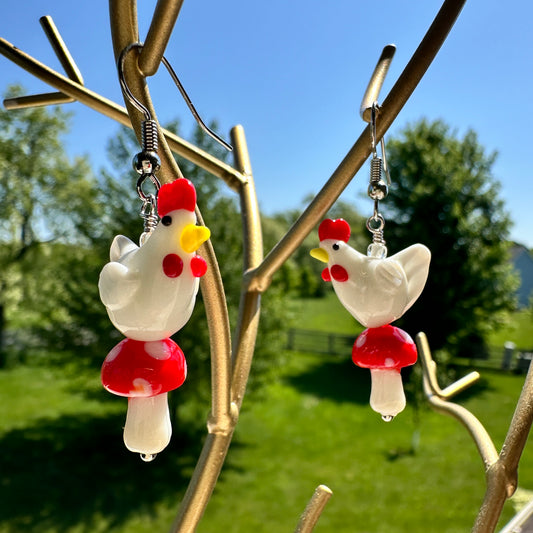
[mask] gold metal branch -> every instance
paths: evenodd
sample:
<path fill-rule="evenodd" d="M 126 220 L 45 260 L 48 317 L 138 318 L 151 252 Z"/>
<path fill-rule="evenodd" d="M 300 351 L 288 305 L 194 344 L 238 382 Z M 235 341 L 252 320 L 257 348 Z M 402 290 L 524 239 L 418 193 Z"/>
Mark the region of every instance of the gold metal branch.
<path fill-rule="evenodd" d="M 50 16 L 45 16 L 40 19 L 41 25 L 53 49 L 63 68 L 71 80 L 83 86 L 84 82 L 80 72 Z M 17 97 L 4 100 L 4 106 L 8 109 L 12 109 L 48 105 L 68 103 L 75 102 L 74 98 L 62 92 L 54 92 L 27 96 Z"/>
<path fill-rule="evenodd" d="M 0 38 L 0 53 L 13 62 L 43 81 L 59 90 L 61 92 L 8 99 L 4 100 L 4 106 L 9 109 L 62 103 L 77 101 L 110 118 L 127 127 L 133 127 L 126 108 L 118 105 L 112 101 L 86 88 L 79 83 L 70 79 L 51 69 L 4 39 Z M 159 128 L 172 151 L 188 160 L 221 179 L 234 191 L 239 190 L 239 183 L 245 179 L 237 170 L 164 128 Z"/>
<path fill-rule="evenodd" d="M 222 468 L 238 419 L 239 410 L 242 404 L 252 361 L 257 333 L 260 310 L 260 294 L 247 292 L 242 289 L 240 302 L 239 319 L 234 338 L 231 355 L 227 353 L 227 361 L 232 363 L 231 372 L 228 377 L 231 382 L 231 406 L 230 417 L 226 419 L 228 424 L 222 427 L 213 426 L 210 419 L 208 426 L 209 433 L 178 513 L 170 531 L 174 533 L 194 532 L 203 514 Z M 262 246 L 260 220 L 251 167 L 243 127 L 237 126 L 231 130 L 231 137 L 234 148 L 235 165 L 246 177 L 246 182 L 242 185 L 240 193 L 241 209 L 243 220 L 243 237 L 245 244 L 243 259 L 243 270 L 254 267 L 262 261 Z M 208 321 L 216 321 L 217 317 L 208 313 Z M 208 298 L 217 297 L 206 291 L 205 296 Z"/>
<path fill-rule="evenodd" d="M 495 447 L 489 435 L 482 424 L 475 416 L 462 406 L 449 402 L 452 397 L 474 384 L 480 377 L 479 372 L 473 372 L 443 390 L 439 387 L 437 379 L 437 365 L 432 358 L 427 338 L 424 333 L 419 333 L 416 338 L 417 345 L 423 372 L 423 383 L 425 393 L 432 407 L 459 420 L 467 429 L 475 442 L 486 470 L 497 461 L 498 455 Z"/>
<path fill-rule="evenodd" d="M 473 372 L 443 390 L 437 384 L 437 366 L 432 358 L 427 338 L 424 333 L 418 333 L 416 340 L 423 371 L 425 393 L 432 407 L 459 420 L 465 427 L 473 438 L 484 464 L 487 487 L 484 500 L 473 529 L 473 533 L 492 533 L 496 528 L 505 500 L 513 495 L 517 487 L 518 464 L 533 421 L 533 365 L 529 371 L 505 440 L 499 455 L 490 436 L 480 421 L 466 408 L 448 401 L 453 396 L 475 383 L 479 378 L 479 373 Z"/>
<path fill-rule="evenodd" d="M 384 48 L 375 68 L 363 97 L 360 109 L 360 114 L 364 121 L 370 122 L 371 118 L 371 109 L 374 103 L 378 101 L 378 97 L 396 50 L 395 45 L 391 44 Z"/>
<path fill-rule="evenodd" d="M 76 64 L 52 19 L 50 16 L 42 16 L 40 20 L 41 25 L 53 49 L 68 77 L 82 86 L 84 83 L 83 78 L 79 69 Z"/>
<path fill-rule="evenodd" d="M 295 533 L 312 533 L 313 530 L 325 506 L 331 497 L 333 492 L 325 485 L 319 485 L 316 489 L 299 520 Z"/>
<path fill-rule="evenodd" d="M 151 76 L 156 73 L 160 64 L 184 0 L 158 0 L 146 39 L 138 61 L 139 68 L 144 76 Z"/>

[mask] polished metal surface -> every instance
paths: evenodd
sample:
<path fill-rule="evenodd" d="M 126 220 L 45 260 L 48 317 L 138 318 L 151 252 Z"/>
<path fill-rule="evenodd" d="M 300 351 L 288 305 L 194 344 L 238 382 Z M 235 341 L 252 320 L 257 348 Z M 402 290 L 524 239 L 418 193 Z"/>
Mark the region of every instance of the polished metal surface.
<path fill-rule="evenodd" d="M 158 0 L 145 42 L 139 58 L 139 68 L 143 75 L 148 77 L 156 73 L 161 62 L 167 45 L 183 3 L 183 0 Z"/>
<path fill-rule="evenodd" d="M 396 51 L 396 46 L 392 44 L 385 46 L 375 68 L 363 97 L 360 109 L 360 115 L 363 120 L 367 122 L 371 122 L 372 107 L 378 102 L 378 98 L 386 76 L 393 58 Z"/>
<path fill-rule="evenodd" d="M 325 506 L 333 494 L 330 488 L 324 485 L 320 485 L 315 490 L 313 495 L 301 516 L 294 533 L 311 533 L 316 525 Z"/>

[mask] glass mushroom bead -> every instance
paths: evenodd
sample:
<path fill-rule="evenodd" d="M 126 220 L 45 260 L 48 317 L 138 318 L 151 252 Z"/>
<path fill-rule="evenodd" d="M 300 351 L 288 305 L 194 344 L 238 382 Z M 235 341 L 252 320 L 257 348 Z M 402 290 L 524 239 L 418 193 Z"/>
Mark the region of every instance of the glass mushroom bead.
<path fill-rule="evenodd" d="M 404 367 L 413 365 L 417 359 L 417 351 L 416 346 L 411 337 L 402 329 L 389 325 L 367 329 L 358 336 L 353 346 L 352 353 L 352 359 L 355 364 L 363 368 L 369 368 L 371 372 L 371 388 L 370 405 L 374 411 L 380 413 L 384 421 L 390 421 L 405 408 L 406 402 L 400 370 Z"/>
<path fill-rule="evenodd" d="M 172 433 L 167 397 L 168 392 L 181 386 L 186 378 L 187 370 L 186 362 L 183 352 L 175 342 L 170 339 L 146 342 L 126 338 L 111 350 L 104 361 L 101 371 L 102 384 L 111 393 L 128 398 L 128 407 L 124 432 L 124 442 L 128 450 L 139 453 L 144 460 L 151 460 L 168 445 Z"/>

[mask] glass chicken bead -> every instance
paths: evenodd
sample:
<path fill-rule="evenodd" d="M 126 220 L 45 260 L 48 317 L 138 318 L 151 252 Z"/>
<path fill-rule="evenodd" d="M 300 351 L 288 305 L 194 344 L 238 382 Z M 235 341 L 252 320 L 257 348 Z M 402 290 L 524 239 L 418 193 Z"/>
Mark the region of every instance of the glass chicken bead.
<path fill-rule="evenodd" d="M 421 244 L 415 244 L 390 257 L 385 257 L 381 254 L 369 256 L 357 251 L 347 244 L 351 232 L 349 224 L 343 219 L 332 220 L 327 218 L 320 224 L 319 231 L 320 247 L 311 250 L 311 256 L 328 264 L 322 273 L 323 280 L 331 282 L 340 302 L 355 319 L 364 326 L 372 328 L 388 324 L 399 318 L 410 308 L 420 295 L 425 285 L 428 275 L 431 254 L 428 248 Z"/>

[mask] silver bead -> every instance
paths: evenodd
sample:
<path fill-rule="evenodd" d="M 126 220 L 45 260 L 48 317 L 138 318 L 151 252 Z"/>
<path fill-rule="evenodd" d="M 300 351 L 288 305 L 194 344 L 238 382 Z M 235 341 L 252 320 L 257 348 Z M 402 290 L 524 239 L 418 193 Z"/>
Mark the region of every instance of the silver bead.
<path fill-rule="evenodd" d="M 160 166 L 160 161 L 159 157 L 156 152 L 150 151 L 144 151 L 143 151 L 135 155 L 132 162 L 133 167 L 136 172 L 141 175 L 146 174 L 152 174 L 159 170 Z"/>
<path fill-rule="evenodd" d="M 388 192 L 388 187 L 385 181 L 381 179 L 378 181 L 373 181 L 369 184 L 368 189 L 368 195 L 371 199 L 376 200 L 383 200 L 387 196 Z"/>

